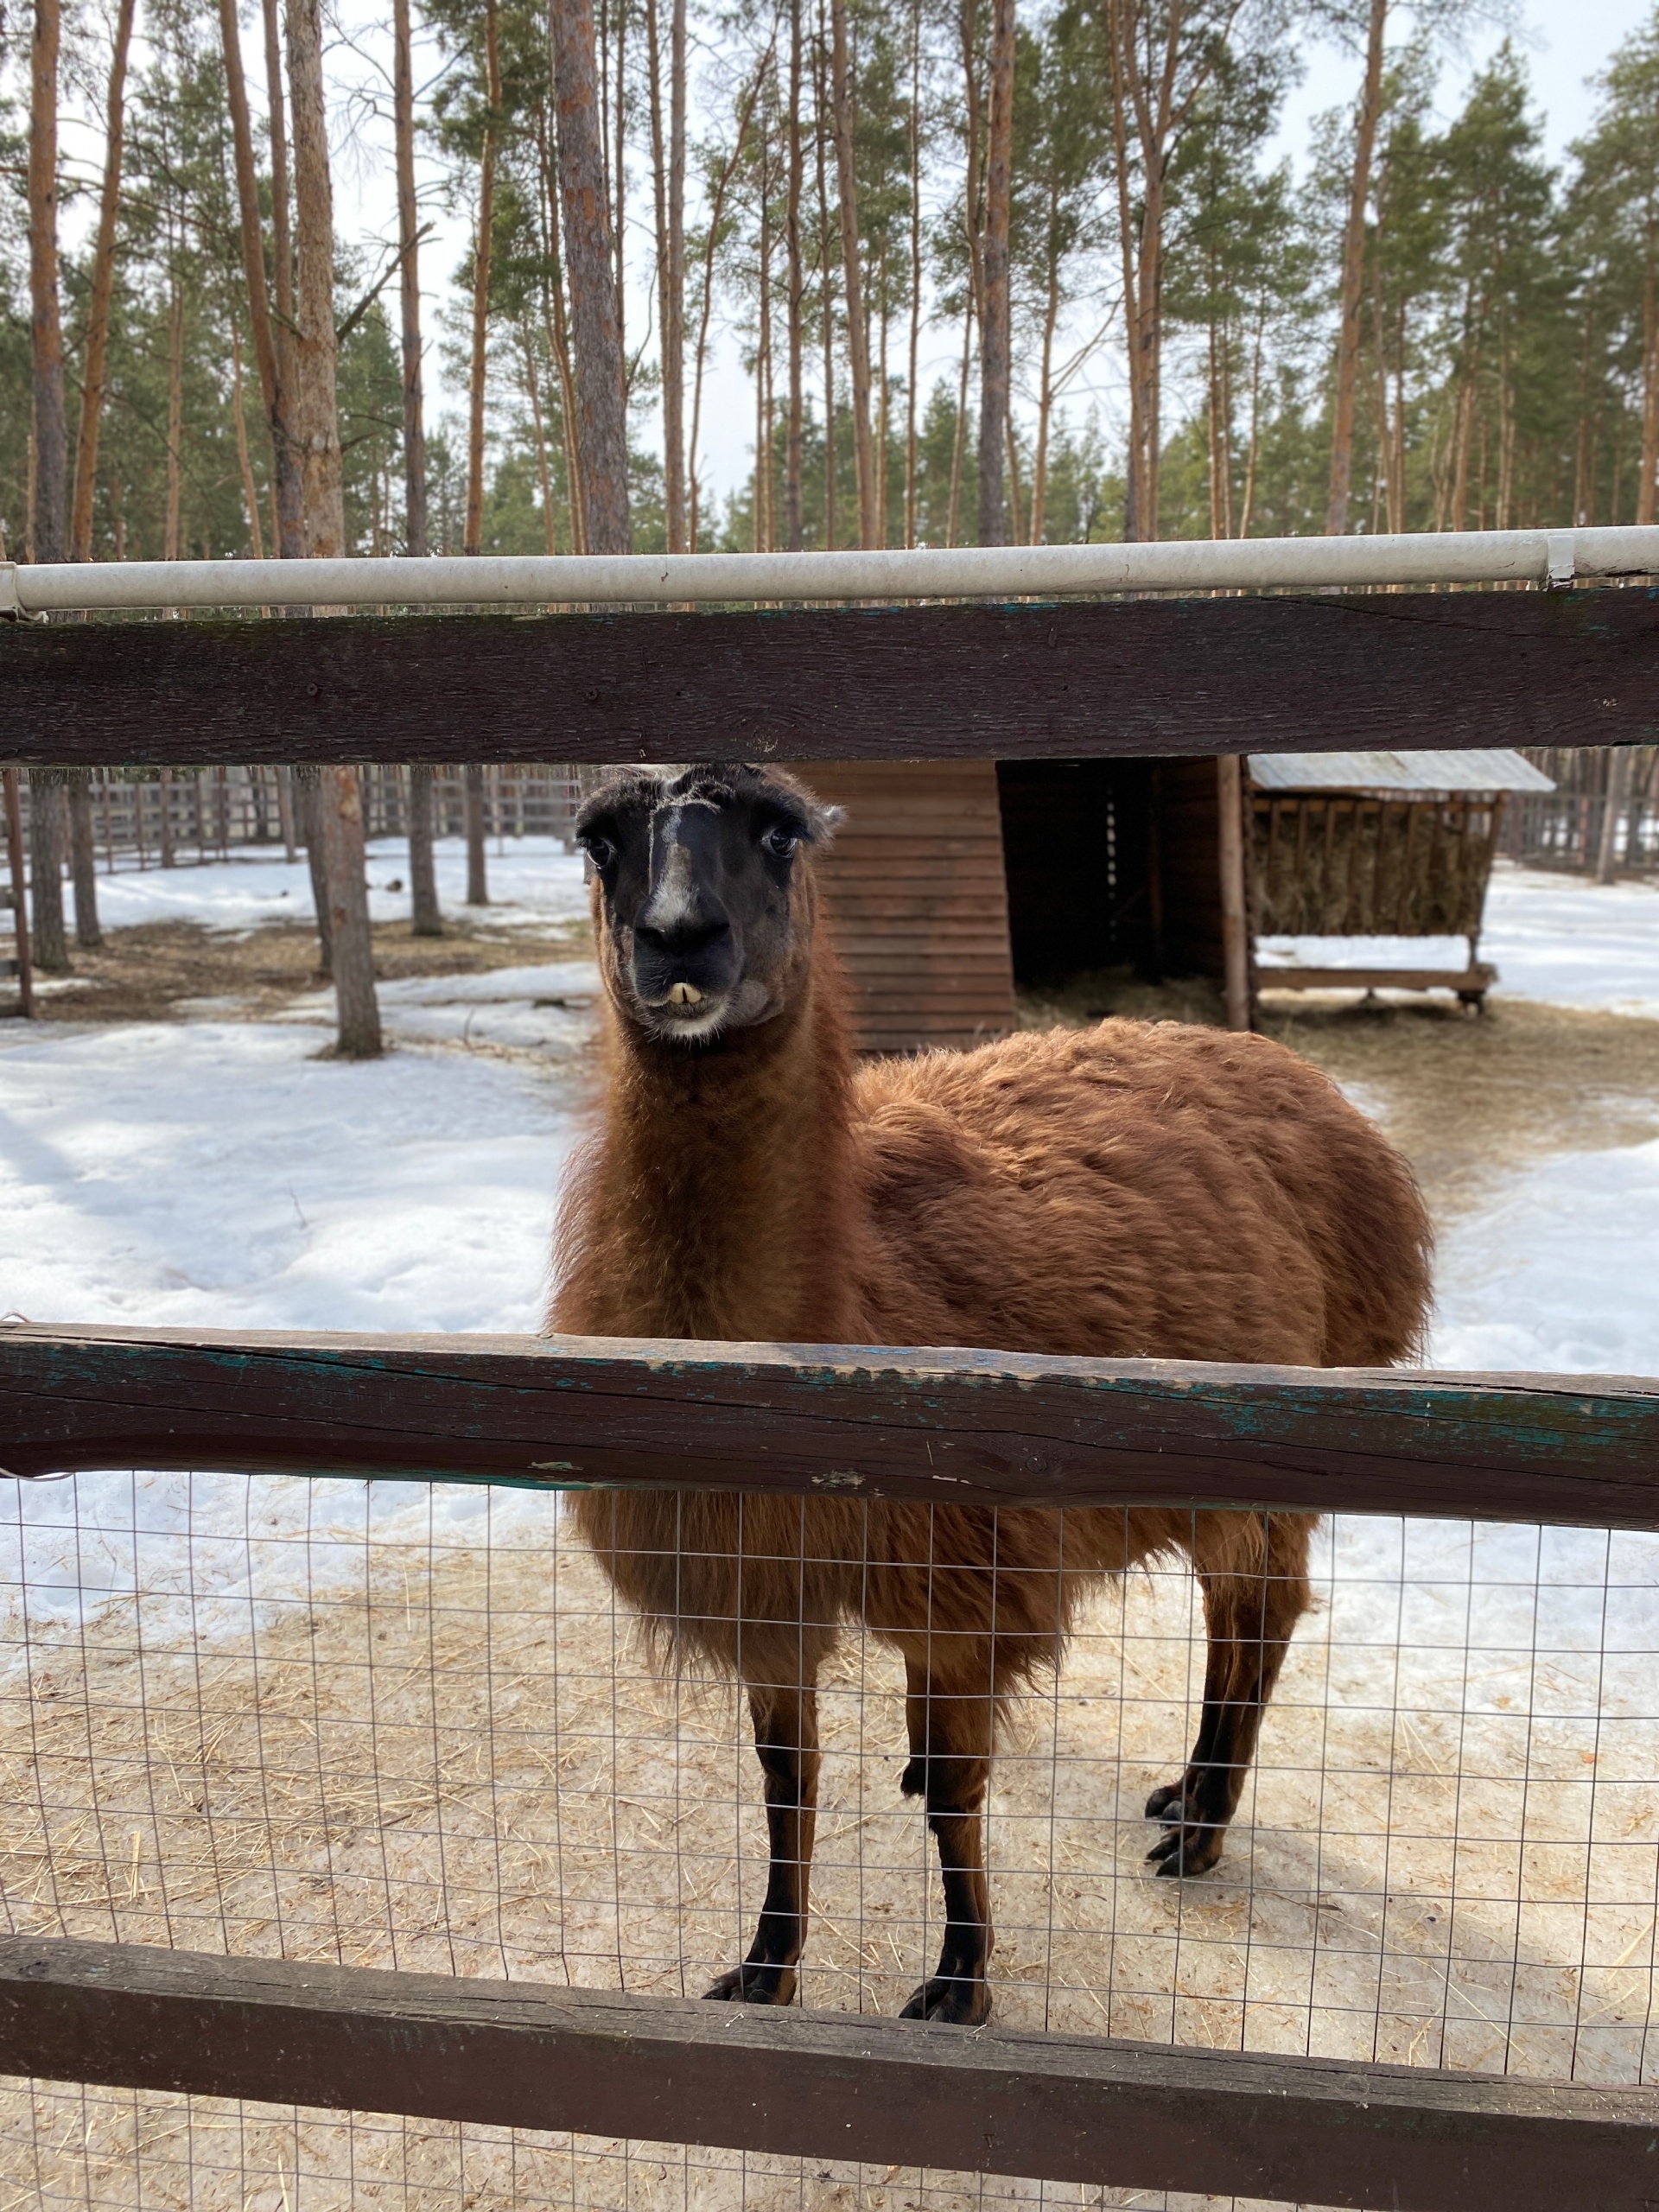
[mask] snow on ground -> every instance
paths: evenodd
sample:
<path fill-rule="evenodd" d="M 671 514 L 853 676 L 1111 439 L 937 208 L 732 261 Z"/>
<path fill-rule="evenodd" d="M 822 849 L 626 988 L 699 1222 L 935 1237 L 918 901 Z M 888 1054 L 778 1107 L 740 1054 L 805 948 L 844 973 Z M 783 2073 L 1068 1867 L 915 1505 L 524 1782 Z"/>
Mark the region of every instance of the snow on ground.
<path fill-rule="evenodd" d="M 1643 1145 L 1560 1157 L 1512 1176 L 1478 1209 L 1441 1232 L 1437 1262 L 1439 1303 L 1430 1351 L 1433 1363 L 1452 1369 L 1659 1375 L 1659 1141 Z"/>
<path fill-rule="evenodd" d="M 226 861 L 99 876 L 99 918 L 107 929 L 165 921 L 194 921 L 220 931 L 246 930 L 272 920 L 313 918 L 308 863 L 245 848 Z M 550 837 L 527 836 L 490 844 L 486 869 L 490 906 L 466 910 L 474 925 L 547 926 L 587 916 L 582 859 Z M 371 917 L 374 922 L 407 921 L 410 912 L 407 843 L 398 837 L 374 840 L 368 848 Z M 435 874 L 441 906 L 458 910 L 465 904 L 466 855 L 462 839 L 435 840 Z"/>
<path fill-rule="evenodd" d="M 1499 969 L 1497 993 L 1562 1006 L 1601 1009 L 1659 1018 L 1659 883 L 1631 880 L 1604 887 L 1554 873 L 1525 869 L 1501 859 L 1495 865 L 1486 904 L 1479 956 Z M 1257 948 L 1262 966 L 1465 968 L 1468 945 L 1464 938 L 1262 938 Z"/>

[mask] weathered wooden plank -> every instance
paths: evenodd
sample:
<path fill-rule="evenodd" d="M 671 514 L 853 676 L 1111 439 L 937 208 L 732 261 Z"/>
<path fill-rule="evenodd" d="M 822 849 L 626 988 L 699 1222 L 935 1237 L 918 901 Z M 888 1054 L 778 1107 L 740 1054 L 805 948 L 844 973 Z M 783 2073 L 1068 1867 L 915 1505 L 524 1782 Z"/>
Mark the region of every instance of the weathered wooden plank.
<path fill-rule="evenodd" d="M 1659 2193 L 1659 2092 L 1552 2084 L 1418 2069 L 725 2005 L 537 1986 L 11 1936 L 0 1938 L 0 2070 L 34 2077 L 799 2156 L 1412 2212 L 1558 2212 L 1568 2203 L 1609 2212 L 1649 2212 Z"/>
<path fill-rule="evenodd" d="M 492 760 L 622 761 L 664 755 L 795 759 L 1018 757 L 1648 741 L 1659 735 L 1659 594 L 1631 588 L 1573 592 L 1326 594 L 1013 606 L 407 618 L 0 625 L 0 754 L 28 762 L 448 761 L 474 746 Z"/>
<path fill-rule="evenodd" d="M 1081 1505 L 1161 1502 L 1204 1506 L 1342 1509 L 1629 1527 L 1659 1526 L 1659 1382 L 1598 1377 L 1474 1376 L 1047 1358 L 986 1351 L 724 1344 L 570 1338 L 260 1336 L 14 1326 L 0 1329 L 0 1464 L 19 1477 L 108 1465 L 723 1489 Z"/>

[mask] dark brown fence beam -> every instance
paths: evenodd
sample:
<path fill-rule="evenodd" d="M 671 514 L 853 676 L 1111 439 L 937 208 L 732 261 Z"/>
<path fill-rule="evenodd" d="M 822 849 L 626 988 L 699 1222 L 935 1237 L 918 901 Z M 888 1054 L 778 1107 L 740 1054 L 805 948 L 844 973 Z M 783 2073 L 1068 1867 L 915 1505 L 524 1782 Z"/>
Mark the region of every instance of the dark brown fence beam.
<path fill-rule="evenodd" d="M 194 1333 L 0 1328 L 0 1466 L 20 1477 L 113 1466 L 709 1488 L 1052 1504 L 1340 1509 L 1630 1527 L 1659 1526 L 1659 1382 L 1594 1377 L 1473 1376 L 1048 1358 L 1001 1353 L 564 1338 Z"/>
<path fill-rule="evenodd" d="M 594 762 L 693 758 L 1055 757 L 1649 741 L 1659 734 L 1659 595 L 1631 588 L 1570 592 L 1328 594 L 987 607 L 315 620 L 0 625 L 0 755 L 22 762 L 164 764 L 567 759 Z"/>
<path fill-rule="evenodd" d="M 0 1938 L 0 2070 L 48 2079 L 808 2157 L 1411 2212 L 1649 2211 L 1659 2193 L 1659 2092 L 1563 2086 L 1417 2069 L 797 2012 L 95 1943 Z"/>

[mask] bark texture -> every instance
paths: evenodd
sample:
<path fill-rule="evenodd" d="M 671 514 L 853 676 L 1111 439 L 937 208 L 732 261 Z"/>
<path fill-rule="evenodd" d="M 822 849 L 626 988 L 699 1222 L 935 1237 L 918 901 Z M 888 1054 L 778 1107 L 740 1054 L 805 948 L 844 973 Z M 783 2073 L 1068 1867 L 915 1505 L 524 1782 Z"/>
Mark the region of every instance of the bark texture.
<path fill-rule="evenodd" d="M 1007 518 L 1003 491 L 1004 450 L 1008 447 L 1011 336 L 1010 311 L 1010 234 L 1015 0 L 995 0 L 990 53 L 985 222 L 982 256 L 978 525 L 981 543 L 999 546 L 1007 542 Z"/>
<path fill-rule="evenodd" d="M 406 552 L 413 557 L 427 555 L 427 499 L 418 256 L 418 221 L 414 162 L 414 106 L 410 0 L 394 0 L 394 118 L 400 261 L 400 290 Z M 428 772 L 427 797 L 428 843 L 427 866 L 429 873 L 430 784 Z M 415 868 L 411 815 L 411 871 Z"/>
<path fill-rule="evenodd" d="M 336 558 L 345 554 L 342 470 L 336 393 L 336 348 L 333 276 L 334 242 L 323 83 L 320 0 L 284 0 L 293 140 L 297 252 L 296 427 L 301 458 L 305 553 L 311 558 Z"/>
<path fill-rule="evenodd" d="M 289 348 L 280 347 L 270 309 L 257 176 L 240 43 L 236 0 L 219 0 L 219 22 L 232 124 L 244 275 L 263 405 L 271 443 L 278 551 L 285 557 L 296 557 L 302 547 L 302 522 L 299 456 L 294 442 L 291 413 L 294 398 Z"/>
<path fill-rule="evenodd" d="M 71 874 L 73 886 L 76 944 L 83 949 L 97 949 L 104 944 L 97 910 L 96 845 L 92 806 L 92 770 L 78 767 L 66 772 L 66 793 Z"/>
<path fill-rule="evenodd" d="M 93 257 L 69 538 L 69 558 L 77 561 L 90 560 L 99 445 L 107 365 L 108 340 L 115 265 L 115 238 L 123 154 L 124 86 L 136 0 L 120 0 L 115 29 L 106 106 L 106 151 Z"/>
<path fill-rule="evenodd" d="M 410 875 L 412 934 L 421 937 L 435 937 L 442 935 L 442 915 L 436 891 L 434 857 L 434 804 L 433 770 L 429 766 L 416 765 L 409 770 L 409 855 Z"/>
<path fill-rule="evenodd" d="M 1331 469 L 1325 534 L 1341 535 L 1347 531 L 1359 359 L 1367 201 L 1382 91 L 1384 40 L 1389 0 L 1370 0 L 1365 73 L 1357 117 L 1339 291 L 1339 318 Z"/>
<path fill-rule="evenodd" d="M 467 869 L 467 905 L 481 906 L 488 904 L 486 843 L 485 780 L 482 765 L 474 762 L 465 766 L 463 809 Z"/>
<path fill-rule="evenodd" d="M 497 0 L 486 0 L 485 16 L 486 92 L 488 108 L 481 149 L 477 224 L 474 257 L 467 503 L 462 552 L 476 556 L 481 550 L 484 478 L 485 409 L 497 143 L 497 116 L 501 99 Z"/>
<path fill-rule="evenodd" d="M 854 101 L 848 34 L 847 0 L 831 0 L 831 90 L 840 213 L 847 346 L 852 385 L 852 407 L 860 516 L 860 546 L 868 549 L 879 546 L 879 505 L 873 431 L 870 416 L 871 379 L 867 321 L 864 308 L 858 225 Z"/>
<path fill-rule="evenodd" d="M 33 958 L 35 968 L 47 974 L 67 974 L 71 966 L 66 934 L 61 875 L 66 843 L 65 771 L 53 768 L 30 769 L 29 876 Z"/>
<path fill-rule="evenodd" d="M 35 0 L 31 49 L 31 95 L 28 170 L 33 400 L 33 520 L 31 558 L 41 563 L 61 562 L 67 551 L 67 431 L 59 282 L 57 149 L 58 85 L 60 29 L 60 0 Z M 49 967 L 47 953 L 37 950 L 37 965 Z"/>
<path fill-rule="evenodd" d="M 625 554 L 632 550 L 627 475 L 625 381 L 615 283 L 615 263 L 601 125 L 591 0 L 550 0 L 558 118 L 558 156 L 580 426 L 578 443 L 587 550 L 594 554 Z"/>
<path fill-rule="evenodd" d="M 337 1052 L 341 1058 L 376 1058 L 382 1049 L 368 910 L 363 817 L 358 771 L 353 766 L 329 765 L 321 770 L 318 796 L 327 880 L 337 1009 Z"/>

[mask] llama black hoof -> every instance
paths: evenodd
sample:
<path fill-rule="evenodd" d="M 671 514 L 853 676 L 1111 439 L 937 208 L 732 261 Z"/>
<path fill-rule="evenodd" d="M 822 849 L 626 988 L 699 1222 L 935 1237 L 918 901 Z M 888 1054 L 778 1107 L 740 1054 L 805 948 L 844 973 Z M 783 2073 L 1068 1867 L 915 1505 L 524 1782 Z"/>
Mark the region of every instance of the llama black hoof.
<path fill-rule="evenodd" d="M 982 2026 L 990 2018 L 991 2004 L 988 1986 L 983 1980 L 967 1978 L 933 1976 L 918 1987 L 899 2014 L 900 2018 L 929 2020 L 967 2026 Z"/>
<path fill-rule="evenodd" d="M 748 1961 L 721 1975 L 704 1993 L 705 2001 L 739 2002 L 755 2005 L 789 2005 L 794 1999 L 798 1976 L 794 1967 Z"/>
<path fill-rule="evenodd" d="M 1184 1777 L 1180 1781 L 1160 1787 L 1153 1791 L 1146 1802 L 1145 1815 L 1147 1819 L 1159 1819 L 1166 1817 L 1173 1806 L 1177 1808 L 1173 1817 L 1179 1820 L 1181 1805 L 1186 1791 L 1186 1780 Z"/>
<path fill-rule="evenodd" d="M 1183 1878 L 1202 1874 L 1214 1867 L 1223 1854 L 1225 1830 L 1191 1821 L 1172 1826 L 1147 1854 L 1147 1863 L 1154 1865 L 1159 1877 Z"/>

